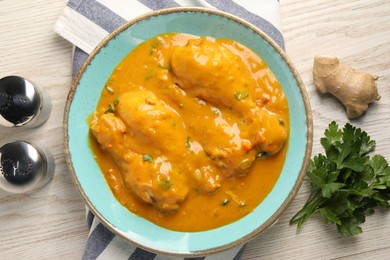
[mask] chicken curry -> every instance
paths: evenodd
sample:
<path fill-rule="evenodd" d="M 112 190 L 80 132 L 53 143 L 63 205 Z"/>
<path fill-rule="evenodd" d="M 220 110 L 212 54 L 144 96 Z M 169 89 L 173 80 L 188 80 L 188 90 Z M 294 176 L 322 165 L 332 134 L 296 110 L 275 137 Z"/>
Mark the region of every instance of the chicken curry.
<path fill-rule="evenodd" d="M 108 184 L 118 201 L 132 212 L 161 226 L 175 231 L 202 231 L 226 225 L 250 213 L 271 191 L 279 176 L 285 159 L 289 127 L 288 105 L 282 89 L 275 77 L 262 59 L 249 49 L 232 40 L 173 33 L 157 36 L 139 45 L 118 64 L 104 87 L 95 112 L 90 119 L 91 147 Z"/>

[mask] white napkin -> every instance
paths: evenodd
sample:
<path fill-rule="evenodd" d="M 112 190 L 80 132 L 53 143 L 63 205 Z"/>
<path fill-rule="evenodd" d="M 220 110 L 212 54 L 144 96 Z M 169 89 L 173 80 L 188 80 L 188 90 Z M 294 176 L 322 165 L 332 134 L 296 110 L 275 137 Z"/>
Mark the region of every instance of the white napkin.
<path fill-rule="evenodd" d="M 121 25 L 126 21 L 153 10 L 164 8 L 179 6 L 197 6 L 213 8 L 228 12 L 240 17 L 260 28 L 272 38 L 283 48 L 284 44 L 281 32 L 279 5 L 279 0 L 222 0 L 160 0 L 159 1 L 147 0 L 70 0 L 55 24 L 54 29 L 57 33 L 85 52 L 90 53 L 100 41 L 112 31 Z"/>
<path fill-rule="evenodd" d="M 194 6 L 212 8 L 227 12 L 246 20 L 259 28 L 267 34 L 284 49 L 284 41 L 281 31 L 279 6 L 279 0 L 163 0 L 70 0 L 55 24 L 54 31 L 73 44 L 75 48 L 73 59 L 73 73 L 76 73 L 89 54 L 98 44 L 108 34 L 127 21 L 153 10 L 181 6 Z M 175 257 L 155 254 L 144 250 L 128 243 L 108 230 L 91 212 L 87 209 L 87 222 L 90 230 L 83 259 L 112 259 L 119 260 L 124 259 L 147 260 L 152 259 L 156 260 L 183 259 L 183 257 Z M 223 252 L 195 259 L 216 260 L 239 260 L 246 245 L 242 245 Z"/>

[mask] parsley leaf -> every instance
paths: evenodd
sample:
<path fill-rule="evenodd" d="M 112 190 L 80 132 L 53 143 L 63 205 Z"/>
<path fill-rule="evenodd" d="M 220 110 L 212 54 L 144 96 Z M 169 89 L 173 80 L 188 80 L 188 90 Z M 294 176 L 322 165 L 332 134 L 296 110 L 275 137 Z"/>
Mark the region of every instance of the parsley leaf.
<path fill-rule="evenodd" d="M 144 154 L 143 157 L 143 161 L 149 161 L 151 163 L 153 161 L 153 157 L 152 156 L 148 154 Z"/>
<path fill-rule="evenodd" d="M 115 113 L 115 109 L 114 105 L 110 104 L 109 105 L 106 111 L 105 110 L 105 114 L 108 113 Z"/>
<path fill-rule="evenodd" d="M 365 221 L 367 216 L 373 214 L 377 206 L 386 208 L 390 208 L 390 168 L 385 158 L 380 155 L 369 156 L 369 153 L 373 152 L 375 148 L 376 142 L 370 138 L 366 132 L 347 123 L 341 130 L 335 122 L 331 122 L 324 133 L 324 137 L 319 140 L 325 151 L 325 154 L 319 154 L 314 156 L 310 162 L 307 172 L 307 176 L 311 184 L 311 194 L 303 207 L 294 215 L 290 221 L 290 225 L 297 224 L 298 230 L 310 218 L 317 215 L 320 216 L 325 223 L 332 223 L 336 225 L 338 233 L 342 236 L 351 236 L 359 234 L 363 232 L 361 226 Z"/>
<path fill-rule="evenodd" d="M 238 100 L 242 100 L 249 96 L 249 93 L 245 90 L 237 92 L 234 93 L 234 97 Z"/>
<path fill-rule="evenodd" d="M 171 184 L 170 180 L 160 180 L 159 184 L 160 184 L 161 187 L 165 190 L 167 190 L 171 188 Z"/>

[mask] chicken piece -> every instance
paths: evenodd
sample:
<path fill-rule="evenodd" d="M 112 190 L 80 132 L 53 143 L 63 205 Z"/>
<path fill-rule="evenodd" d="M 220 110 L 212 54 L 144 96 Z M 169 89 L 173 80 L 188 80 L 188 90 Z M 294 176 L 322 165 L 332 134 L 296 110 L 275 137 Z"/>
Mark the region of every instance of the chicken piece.
<path fill-rule="evenodd" d="M 244 149 L 249 141 L 241 139 L 241 130 L 233 118 L 230 118 L 227 112 L 225 113 L 219 112 L 218 116 L 214 114 L 202 123 L 200 118 L 194 118 L 194 120 L 189 120 L 186 124 L 192 132 L 201 146 L 212 161 L 214 165 L 218 167 L 225 177 L 229 178 L 235 175 L 243 175 L 247 173 L 252 163 L 256 158 L 256 152 L 254 149 L 250 151 Z M 205 116 L 199 116 L 202 118 Z"/>
<path fill-rule="evenodd" d="M 179 203 L 185 199 L 189 190 L 185 177 L 178 172 L 170 162 L 163 157 L 154 158 L 153 160 L 146 160 L 143 155 L 134 152 L 126 147 L 125 135 L 127 131 L 125 124 L 117 117 L 111 113 L 107 113 L 98 118 L 91 126 L 92 133 L 101 146 L 115 163 L 123 177 L 125 186 L 141 199 L 146 202 L 152 204 L 161 211 L 174 211 L 179 207 Z"/>
<path fill-rule="evenodd" d="M 167 106 L 150 91 L 128 91 L 119 96 L 118 103 L 116 107 L 117 114 L 123 121 L 129 130 L 136 138 L 140 139 L 145 143 L 155 146 L 163 152 L 166 153 L 171 153 L 174 151 L 184 150 L 187 136 L 184 124 L 179 114 L 174 110 Z"/>
<path fill-rule="evenodd" d="M 255 83 L 249 72 L 240 58 L 225 47 L 206 38 L 202 38 L 189 40 L 187 45 L 176 47 L 171 57 L 171 68 L 179 87 L 197 97 L 217 106 L 221 106 L 238 110 L 239 112 L 243 112 L 249 109 L 247 99 L 243 97 L 249 93 L 248 85 L 254 85 Z"/>
<path fill-rule="evenodd" d="M 194 40 L 189 40 L 187 45 L 176 48 L 171 57 L 171 67 L 177 81 L 178 86 L 187 92 L 201 99 L 218 107 L 227 108 L 235 112 L 239 115 L 246 125 L 242 131 L 241 138 L 250 141 L 245 146 L 248 151 L 254 148 L 260 152 L 264 152 L 270 155 L 276 154 L 283 146 L 287 138 L 287 133 L 284 125 L 277 116 L 257 106 L 251 97 L 250 90 L 256 83 L 252 75 L 239 56 L 238 56 L 222 45 L 216 43 L 206 38 L 202 38 Z M 231 156 L 229 150 L 224 149 L 228 146 L 222 146 L 222 150 L 217 147 L 211 149 L 215 155 L 214 158 L 226 158 Z"/>
<path fill-rule="evenodd" d="M 249 128 L 250 128 L 249 132 L 255 134 L 250 138 L 251 142 L 251 146 L 248 147 L 249 149 L 254 148 L 261 153 L 265 153 L 270 156 L 277 154 L 283 147 L 288 137 L 284 122 L 279 116 L 263 110 L 257 107 L 250 111 L 254 114 L 253 121 Z"/>
<path fill-rule="evenodd" d="M 127 127 L 134 137 L 140 139 L 146 143 L 154 146 L 164 154 L 173 164 L 182 165 L 182 171 L 188 173 L 186 177 L 191 177 L 196 183 L 196 189 L 202 192 L 212 192 L 220 187 L 219 170 L 210 165 L 208 157 L 202 153 L 200 154 L 195 154 L 186 147 L 188 136 L 184 123 L 179 114 L 174 110 L 167 106 L 150 91 L 139 91 L 137 92 L 127 92 L 122 94 L 119 98 L 119 102 L 116 109 L 119 117 L 124 121 Z"/>

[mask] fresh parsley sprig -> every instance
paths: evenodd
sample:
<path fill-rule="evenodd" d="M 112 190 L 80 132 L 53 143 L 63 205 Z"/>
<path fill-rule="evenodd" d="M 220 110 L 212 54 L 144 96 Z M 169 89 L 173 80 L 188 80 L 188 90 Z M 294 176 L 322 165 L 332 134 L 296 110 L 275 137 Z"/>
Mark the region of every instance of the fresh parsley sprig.
<path fill-rule="evenodd" d="M 366 132 L 348 123 L 340 130 L 336 122 L 331 122 L 320 141 L 325 151 L 325 155 L 321 154 L 314 156 L 309 165 L 307 172 L 307 176 L 311 184 L 311 193 L 307 201 L 299 212 L 295 214 L 290 221 L 290 225 L 297 224 L 298 230 L 308 219 L 319 214 L 325 223 L 335 223 L 338 231 L 341 236 L 352 236 L 362 233 L 361 224 L 365 222 L 367 216 L 374 213 L 377 206 L 385 208 L 390 208 L 389 202 L 390 198 L 390 168 L 385 158 L 380 155 L 369 156 L 369 153 L 373 152 L 375 148 L 376 142 L 370 138 Z"/>

